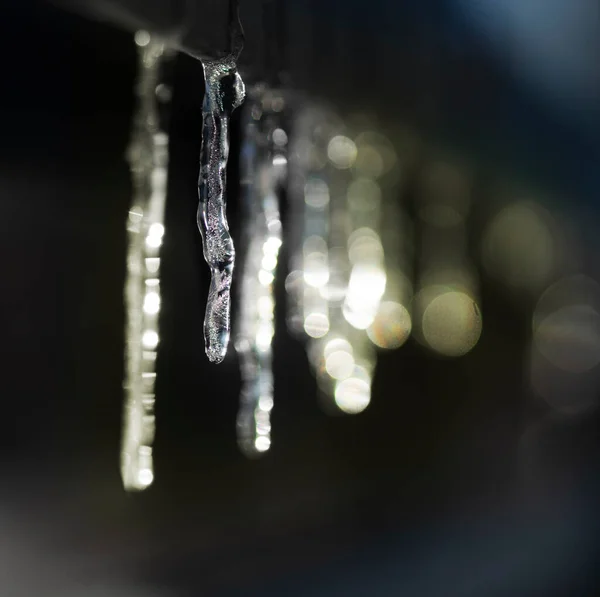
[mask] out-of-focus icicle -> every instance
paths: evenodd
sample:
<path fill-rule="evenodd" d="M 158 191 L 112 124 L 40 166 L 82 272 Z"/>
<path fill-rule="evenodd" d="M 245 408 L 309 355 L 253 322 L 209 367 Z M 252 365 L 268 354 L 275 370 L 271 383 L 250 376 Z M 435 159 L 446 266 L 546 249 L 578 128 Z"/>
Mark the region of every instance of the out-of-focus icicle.
<path fill-rule="evenodd" d="M 329 181 L 326 168 L 326 133 L 324 129 L 329 121 L 321 109 L 309 107 L 299 115 L 294 124 L 290 152 L 290 182 L 289 186 L 291 221 L 293 228 L 290 232 L 290 272 L 286 279 L 286 289 L 289 297 L 287 319 L 288 327 L 293 334 L 305 334 L 312 338 L 322 338 L 329 330 L 328 300 L 323 291 L 329 280 L 329 269 L 328 240 L 330 228 L 330 196 Z"/>
<path fill-rule="evenodd" d="M 389 139 L 379 131 L 368 129 L 355 137 L 357 152 L 353 179 L 348 189 L 347 200 L 352 227 L 349 239 L 348 252 L 352 267 L 349 290 L 344 306 L 344 314 L 354 327 L 365 329 L 371 342 L 379 348 L 390 349 L 400 347 L 407 339 L 411 330 L 410 306 L 412 298 L 412 286 L 410 281 L 412 257 L 412 238 L 410 223 L 399 202 L 403 201 L 401 180 L 405 177 L 399 175 L 397 152 Z"/>
<path fill-rule="evenodd" d="M 250 457 L 267 451 L 270 446 L 270 415 L 273 405 L 272 339 L 274 332 L 274 275 L 282 241 L 278 194 L 287 172 L 287 135 L 281 125 L 280 114 L 271 107 L 279 107 L 281 98 L 274 92 L 256 88 L 253 92 L 252 102 L 247 105 L 241 163 L 241 183 L 244 205 L 245 237 L 248 248 L 242 268 L 239 321 L 234 343 L 240 359 L 242 386 L 237 424 L 238 442 L 243 452 Z"/>
<path fill-rule="evenodd" d="M 409 337 L 412 329 L 411 308 L 413 291 L 411 279 L 412 275 L 412 234 L 411 223 L 403 209 L 399 206 L 397 198 L 393 195 L 382 207 L 383 218 L 381 233 L 381 238 L 384 251 L 386 276 L 386 287 L 374 319 L 367 329 L 367 334 L 372 343 L 380 349 L 395 349 L 403 345 Z"/>
<path fill-rule="evenodd" d="M 202 109 L 203 117 L 202 144 L 200 158 L 200 172 L 198 184 L 199 200 L 197 223 L 202 236 L 204 257 L 211 270 L 211 282 L 207 302 L 204 326 L 205 349 L 210 362 L 220 363 L 224 358 L 227 350 L 230 334 L 230 293 L 235 253 L 226 217 L 226 170 L 229 152 L 229 128 L 231 113 L 244 102 L 245 90 L 244 84 L 237 70 L 236 61 L 243 46 L 243 37 L 236 8 L 230 25 L 232 32 L 232 51 L 225 59 L 202 61 L 205 80 L 205 95 Z"/>
<path fill-rule="evenodd" d="M 361 412 L 370 404 L 372 379 L 376 362 L 374 351 L 364 333 L 364 322 L 380 290 L 381 280 L 379 261 L 383 256 L 376 230 L 379 220 L 378 213 L 379 205 L 375 202 L 372 209 L 364 210 L 365 192 L 367 188 L 358 189 L 358 202 L 356 195 L 356 179 L 353 169 L 357 154 L 356 143 L 346 134 L 340 134 L 344 129 L 341 124 L 328 139 L 327 148 L 330 196 L 329 207 L 331 224 L 328 239 L 329 261 L 329 278 L 321 293 L 328 299 L 330 326 L 329 332 L 319 343 L 315 362 L 317 378 L 328 410 L 332 407 L 347 414 L 356 414 Z"/>
<path fill-rule="evenodd" d="M 158 317 L 161 303 L 159 274 L 160 262 L 159 252 L 164 232 L 164 212 L 166 196 L 168 154 L 168 136 L 161 128 L 157 100 L 166 101 L 169 96 L 169 89 L 160 82 L 160 72 L 165 52 L 164 43 L 151 37 L 145 32 L 137 32 L 136 41 L 139 48 L 139 71 L 137 87 L 138 103 L 128 155 L 133 181 L 133 199 L 127 222 L 129 248 L 128 248 L 125 290 L 126 318 L 126 361 L 124 387 L 125 393 L 121 455 L 121 475 L 126 490 L 143 490 L 151 484 L 154 477 L 152 451 L 155 423 L 154 409 L 156 368 L 156 351 L 159 341 Z"/>
<path fill-rule="evenodd" d="M 293 240 L 291 267 L 286 286 L 290 299 L 288 325 L 292 331 L 303 331 L 309 336 L 307 350 L 326 408 L 353 414 L 363 411 L 369 405 L 376 358 L 374 347 L 391 348 L 401 345 L 410 333 L 410 317 L 407 307 L 412 295 L 404 244 L 410 244 L 399 212 L 394 206 L 397 199 L 397 156 L 391 143 L 383 134 L 368 130 L 356 136 L 336 116 L 317 109 L 309 109 L 298 118 L 291 145 L 292 163 L 290 190 L 297 239 Z"/>

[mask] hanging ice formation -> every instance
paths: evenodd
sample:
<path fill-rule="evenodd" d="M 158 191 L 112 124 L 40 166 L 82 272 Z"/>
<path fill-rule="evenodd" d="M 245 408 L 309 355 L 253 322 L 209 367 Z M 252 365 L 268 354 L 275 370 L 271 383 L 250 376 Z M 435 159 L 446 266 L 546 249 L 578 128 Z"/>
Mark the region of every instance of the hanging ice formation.
<path fill-rule="evenodd" d="M 128 156 L 132 176 L 133 198 L 127 221 L 128 247 L 125 289 L 126 320 L 125 393 L 121 454 L 121 473 L 124 486 L 127 490 L 141 490 L 150 485 L 154 478 L 152 452 L 155 422 L 154 412 L 156 371 L 155 366 L 159 338 L 158 319 L 160 308 L 160 249 L 164 232 L 164 213 L 166 194 L 168 151 L 168 137 L 161 126 L 158 101 L 169 101 L 169 89 L 160 82 L 161 68 L 165 54 L 164 44 L 144 31 L 139 31 L 135 38 L 139 54 L 139 70 L 137 86 L 138 104 Z"/>
<path fill-rule="evenodd" d="M 241 271 L 239 318 L 234 343 L 240 360 L 242 384 L 237 422 L 238 443 L 245 454 L 253 457 L 270 449 L 271 412 L 274 402 L 272 359 L 275 302 L 274 279 L 283 238 L 279 199 L 287 183 L 289 161 L 290 229 L 286 238 L 291 254 L 291 271 L 286 280 L 290 309 L 288 316 L 289 330 L 308 336 L 308 356 L 327 408 L 334 407 L 346 413 L 359 413 L 369 405 L 376 358 L 374 346 L 391 349 L 404 343 L 412 328 L 409 308 L 412 292 L 409 251 L 397 242 L 406 232 L 404 216 L 396 207 L 397 196 L 383 202 L 383 196 L 399 192 L 383 175 L 396 165 L 390 142 L 372 130 L 355 136 L 336 114 L 308 105 L 297 115 L 288 150 L 287 115 L 282 92 L 256 84 L 245 109 L 240 182 L 243 210 L 245 254 Z M 159 341 L 158 317 L 160 309 L 159 251 L 163 237 L 169 140 L 160 122 L 157 99 L 167 100 L 168 90 L 160 81 L 165 45 L 143 31 L 135 35 L 140 57 L 137 110 L 129 155 L 135 196 L 128 217 L 129 244 L 125 298 L 127 308 L 125 398 L 121 460 L 122 479 L 126 490 L 142 490 L 153 482 L 154 395 L 156 351 Z M 245 88 L 236 66 L 243 39 L 235 0 L 231 0 L 231 50 L 225 58 L 202 60 L 205 81 L 197 222 L 202 238 L 204 256 L 212 274 L 204 324 L 205 351 L 210 361 L 220 363 L 225 357 L 230 337 L 230 295 L 235 253 L 226 217 L 226 171 L 229 152 L 231 114 L 244 102 Z"/>
<path fill-rule="evenodd" d="M 229 129 L 231 113 L 244 102 L 245 91 L 244 84 L 237 70 L 236 61 L 242 48 L 243 36 L 236 13 L 231 25 L 232 33 L 231 53 L 226 58 L 202 61 L 205 81 L 205 94 L 202 111 L 203 119 L 202 142 L 200 160 L 200 172 L 198 184 L 199 202 L 197 221 L 202 237 L 204 257 L 211 271 L 211 282 L 207 302 L 204 326 L 205 349 L 210 362 L 220 363 L 225 358 L 230 336 L 230 293 L 235 253 L 226 217 L 226 170 L 229 152 Z"/>
<path fill-rule="evenodd" d="M 410 318 L 406 306 L 393 301 L 405 300 L 411 291 L 404 291 L 407 280 L 398 269 L 395 256 L 385 257 L 384 251 L 397 249 L 386 234 L 390 228 L 398 231 L 400 224 L 396 210 L 385 210 L 386 222 L 381 219 L 383 188 L 379 178 L 392 167 L 396 159 L 390 143 L 381 135 L 371 132 L 350 137 L 348 129 L 338 117 L 319 108 L 307 107 L 296 119 L 290 151 L 294 159 L 290 165 L 290 188 L 292 221 L 296 223 L 297 231 L 292 237 L 291 271 L 285 282 L 289 297 L 288 326 L 293 333 L 307 335 L 307 351 L 327 410 L 334 407 L 348 414 L 362 412 L 371 400 L 371 384 L 376 363 L 374 344 L 382 349 L 401 345 L 410 332 Z M 397 191 L 397 186 L 383 178 L 387 193 Z M 398 197 L 391 197 L 390 202 L 395 203 Z M 388 288 L 390 279 L 395 283 Z"/>
<path fill-rule="evenodd" d="M 244 139 L 241 158 L 241 184 L 245 225 L 244 238 L 247 249 L 242 267 L 239 318 L 234 344 L 240 359 L 242 385 L 237 423 L 238 442 L 245 455 L 252 456 L 268 451 L 270 445 L 270 414 L 273 404 L 272 342 L 274 331 L 274 313 L 275 301 L 273 288 L 279 250 L 282 243 L 281 223 L 279 213 L 279 194 L 286 175 L 287 163 L 286 153 L 287 135 L 282 127 L 280 109 L 283 99 L 280 94 L 257 86 L 251 94 L 251 99 L 245 109 Z"/>

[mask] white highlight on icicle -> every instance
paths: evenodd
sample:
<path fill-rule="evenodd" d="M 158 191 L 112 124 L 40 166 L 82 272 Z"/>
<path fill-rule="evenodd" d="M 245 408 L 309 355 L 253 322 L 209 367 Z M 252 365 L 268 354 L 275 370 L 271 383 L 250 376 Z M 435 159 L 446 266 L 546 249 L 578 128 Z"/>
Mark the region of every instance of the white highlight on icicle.
<path fill-rule="evenodd" d="M 121 454 L 121 473 L 124 486 L 126 490 L 143 490 L 154 480 L 152 450 L 155 422 L 154 410 L 156 373 L 155 369 L 156 351 L 159 342 L 158 319 L 160 308 L 159 250 L 163 240 L 168 158 L 168 136 L 160 130 L 156 96 L 156 91 L 160 67 L 164 52 L 164 43 L 151 38 L 146 32 L 138 33 L 135 38 L 139 49 L 138 105 L 128 157 L 133 180 L 134 195 L 127 222 L 128 240 L 127 269 L 125 287 L 126 321 L 126 361 L 124 387 L 125 393 Z"/>
<path fill-rule="evenodd" d="M 242 192 L 245 204 L 244 219 L 246 223 L 245 237 L 248 243 L 248 249 L 242 268 L 239 322 L 235 342 L 241 365 L 242 385 L 237 423 L 238 442 L 243 452 L 250 457 L 267 451 L 271 444 L 270 429 L 270 413 L 273 407 L 272 341 L 274 330 L 274 297 L 273 282 L 282 240 L 278 193 L 280 185 L 286 175 L 287 160 L 285 154 L 287 136 L 283 130 L 275 126 L 275 115 L 261 109 L 258 123 L 252 116 L 258 113 L 258 102 L 247 109 L 248 119 L 242 151 Z M 269 103 L 264 97 L 263 106 Z"/>

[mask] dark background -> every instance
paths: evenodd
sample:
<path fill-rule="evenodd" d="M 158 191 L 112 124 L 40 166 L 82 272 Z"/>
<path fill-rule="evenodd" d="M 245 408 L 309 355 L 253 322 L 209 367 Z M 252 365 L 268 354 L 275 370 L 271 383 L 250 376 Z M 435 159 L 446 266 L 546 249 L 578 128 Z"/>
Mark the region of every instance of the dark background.
<path fill-rule="evenodd" d="M 157 395 L 156 481 L 149 491 L 135 496 L 123 493 L 118 473 L 124 314 L 122 300 L 126 239 L 124 223 L 131 190 L 125 152 L 130 132 L 137 53 L 128 33 L 31 1 L 3 7 L 0 22 L 3 61 L 0 94 L 0 213 L 2 369 L 0 396 L 0 590 L 2 596 L 356 595 L 463 596 L 596 595 L 599 478 L 597 415 L 563 419 L 539 407 L 524 381 L 532 304 L 514 301 L 482 273 L 483 336 L 473 351 L 457 361 L 434 358 L 412 340 L 399 351 L 380 355 L 371 406 L 358 417 L 328 417 L 320 410 L 303 347 L 285 332 L 282 288 L 274 342 L 276 397 L 272 451 L 260 461 L 247 461 L 237 450 L 234 425 L 240 379 L 233 351 L 221 366 L 211 366 L 204 356 L 201 329 L 208 278 L 195 223 L 197 157 L 199 153 L 203 84 L 201 64 L 182 54 L 175 62 L 168 206 L 162 267 L 163 289 Z M 465 152 L 493 179 L 494 168 L 565 196 L 563 207 L 579 220 L 591 270 L 596 269 L 595 221 L 599 174 L 597 86 L 580 90 L 557 71 L 549 80 L 572 94 L 554 93 L 520 70 L 519 47 L 492 43 L 484 21 L 471 21 L 463 3 L 374 3 L 370 11 L 348 2 L 343 17 L 333 2 L 319 8 L 298 1 L 289 7 L 318 28 L 334 22 L 353 62 L 317 46 L 294 42 L 305 30 L 291 26 L 289 59 L 295 85 L 332 100 L 343 96 L 342 110 L 362 105 L 379 114 L 382 124 L 406 121 L 430 139 Z M 305 52 L 307 65 L 331 56 L 308 83 L 309 67 L 292 69 Z M 233 234 L 240 235 L 234 193 L 230 208 Z M 385 49 L 373 72 L 373 47 Z"/>

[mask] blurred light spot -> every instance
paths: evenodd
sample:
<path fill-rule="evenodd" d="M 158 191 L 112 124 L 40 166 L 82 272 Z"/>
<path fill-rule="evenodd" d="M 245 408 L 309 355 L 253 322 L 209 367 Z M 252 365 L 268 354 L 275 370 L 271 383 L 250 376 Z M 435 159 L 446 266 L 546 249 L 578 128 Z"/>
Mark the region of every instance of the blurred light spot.
<path fill-rule="evenodd" d="M 266 255 L 277 255 L 278 251 L 282 244 L 282 240 L 275 236 L 273 236 L 268 238 L 265 242 L 263 246 L 263 253 Z"/>
<path fill-rule="evenodd" d="M 309 313 L 305 318 L 304 323 L 304 329 L 307 335 L 313 338 L 320 338 L 327 334 L 329 330 L 329 319 L 327 315 L 319 312 Z"/>
<path fill-rule="evenodd" d="M 349 259 L 352 264 L 363 263 L 379 264 L 383 262 L 384 252 L 379 235 L 374 230 L 365 227 L 356 230 L 348 237 L 348 255 Z"/>
<path fill-rule="evenodd" d="M 314 235 L 307 238 L 304 242 L 303 246 L 303 250 L 305 254 L 318 252 L 319 253 L 327 253 L 327 244 L 325 240 L 320 236 Z"/>
<path fill-rule="evenodd" d="M 333 165 L 340 169 L 347 169 L 351 167 L 355 160 L 357 155 L 357 149 L 355 143 L 347 137 L 339 135 L 331 139 L 328 145 L 327 154 Z"/>
<path fill-rule="evenodd" d="M 247 352 L 251 349 L 251 345 L 249 339 L 245 337 L 239 337 L 239 336 L 235 338 L 235 350 L 242 353 Z"/>
<path fill-rule="evenodd" d="M 159 101 L 164 102 L 164 103 L 169 102 L 172 98 L 172 93 L 171 88 L 166 85 L 161 83 L 155 89 L 155 94 Z"/>
<path fill-rule="evenodd" d="M 273 317 L 274 307 L 274 301 L 270 295 L 264 295 L 259 297 L 258 302 L 258 313 L 261 319 L 270 319 Z"/>
<path fill-rule="evenodd" d="M 386 275 L 384 270 L 378 266 L 357 264 L 353 267 L 351 273 L 347 291 L 342 310 L 344 318 L 356 329 L 367 329 L 375 319 L 381 298 L 385 292 L 386 282 Z"/>
<path fill-rule="evenodd" d="M 348 414 L 357 414 L 365 410 L 369 404 L 371 399 L 371 393 L 370 378 L 364 369 L 357 366 L 352 376 L 336 383 L 334 396 L 335 402 L 339 409 Z"/>
<path fill-rule="evenodd" d="M 283 97 L 279 96 L 277 96 L 273 98 L 271 103 L 271 107 L 274 112 L 280 112 L 284 109 L 285 105 L 285 101 Z"/>
<path fill-rule="evenodd" d="M 273 408 L 274 404 L 273 399 L 271 396 L 260 396 L 258 405 L 260 409 L 266 412 L 270 412 Z"/>
<path fill-rule="evenodd" d="M 561 308 L 576 305 L 588 305 L 598 312 L 600 312 L 600 285 L 593 279 L 585 275 L 580 274 L 560 279 L 544 291 L 537 304 L 534 312 L 533 321 L 533 329 L 535 330 L 544 319 Z"/>
<path fill-rule="evenodd" d="M 153 223 L 149 228 L 148 234 L 149 236 L 153 236 L 162 237 L 164 234 L 165 230 L 163 225 L 159 223 Z"/>
<path fill-rule="evenodd" d="M 280 166 L 285 165 L 287 164 L 287 160 L 286 156 L 278 155 L 274 157 L 272 162 L 274 166 Z"/>
<path fill-rule="evenodd" d="M 271 345 L 271 341 L 274 333 L 273 325 L 269 322 L 262 322 L 259 326 L 256 335 L 256 342 L 257 348 L 261 351 L 265 351 L 269 349 Z"/>
<path fill-rule="evenodd" d="M 339 351 L 343 351 L 352 354 L 353 350 L 351 344 L 344 338 L 333 338 L 328 340 L 324 347 L 323 352 L 324 356 L 327 357 L 334 352 Z"/>
<path fill-rule="evenodd" d="M 323 350 L 323 354 L 325 361 L 325 368 L 328 374 L 333 378 L 338 380 L 342 380 L 350 376 L 354 369 L 354 362 L 352 346 L 345 338 L 333 338 L 327 342 Z"/>
<path fill-rule="evenodd" d="M 160 282 L 158 278 L 147 278 L 145 282 L 146 286 L 151 287 L 158 287 Z"/>
<path fill-rule="evenodd" d="M 316 236 L 312 236 L 305 240 L 303 247 L 304 260 L 303 265 L 305 283 L 311 287 L 318 288 L 326 284 L 329 278 L 329 271 L 327 257 L 327 244 L 323 238 Z"/>
<path fill-rule="evenodd" d="M 271 443 L 271 441 L 269 437 L 262 435 L 255 439 L 255 447 L 258 452 L 265 452 L 269 450 Z"/>
<path fill-rule="evenodd" d="M 399 303 L 391 301 L 385 301 L 380 304 L 374 321 L 367 329 L 367 334 L 369 338 L 377 347 L 385 349 L 394 349 L 403 345 L 410 335 L 412 324 L 410 315 L 405 306 Z"/>
<path fill-rule="evenodd" d="M 143 468 L 138 471 L 138 482 L 140 486 L 145 488 L 152 484 L 154 477 L 152 470 L 147 468 Z"/>
<path fill-rule="evenodd" d="M 567 414 L 580 414 L 597 405 L 600 386 L 600 373 L 598 365 L 600 361 L 600 284 L 585 275 L 577 275 L 560 280 L 549 287 L 540 297 L 533 316 L 533 338 L 530 368 L 532 388 L 555 410 Z"/>
<path fill-rule="evenodd" d="M 139 47 L 143 47 L 147 46 L 150 42 L 150 35 L 147 31 L 143 30 L 138 30 L 134 36 L 134 41 Z"/>
<path fill-rule="evenodd" d="M 166 183 L 167 179 L 167 167 L 155 166 L 152 175 L 154 180 L 159 180 L 163 183 Z M 169 138 L 167 134 L 159 131 L 153 135 L 154 142 L 158 145 L 167 146 L 168 144 Z"/>
<path fill-rule="evenodd" d="M 271 430 L 271 426 L 270 419 L 268 412 L 258 408 L 258 412 L 255 413 L 256 425 L 256 431 L 258 435 L 264 436 L 268 436 Z"/>
<path fill-rule="evenodd" d="M 351 353 L 342 350 L 338 350 L 331 353 L 325 360 L 325 367 L 328 374 L 333 378 L 337 380 L 343 380 L 347 378 L 352 374 L 354 367 L 354 359 Z"/>
<path fill-rule="evenodd" d="M 164 167 L 154 167 L 152 171 L 151 178 L 154 193 L 158 192 L 162 198 L 167 181 L 167 169 Z M 154 137 L 157 144 L 168 144 L 168 136 L 163 133 L 157 133 Z M 160 189 L 156 189 L 156 187 L 160 187 Z"/>
<path fill-rule="evenodd" d="M 149 349 L 153 349 L 157 346 L 159 341 L 159 337 L 157 332 L 153 330 L 146 330 L 142 337 L 142 343 L 144 347 Z"/>
<path fill-rule="evenodd" d="M 152 315 L 157 314 L 160 308 L 160 295 L 156 292 L 149 292 L 145 295 L 144 300 L 143 309 L 145 313 Z"/>
<path fill-rule="evenodd" d="M 315 209 L 323 209 L 328 205 L 330 198 L 328 185 L 323 180 L 316 178 L 310 178 L 306 183 L 304 189 L 305 204 Z"/>
<path fill-rule="evenodd" d="M 276 268 L 277 264 L 277 256 L 272 254 L 265 254 L 262 260 L 261 265 L 263 269 L 268 271 L 272 271 Z"/>
<path fill-rule="evenodd" d="M 319 287 L 319 291 L 322 297 L 328 301 L 333 302 L 339 302 L 343 300 L 347 292 L 350 266 L 348 262 L 348 254 L 345 247 L 331 247 L 328 252 L 328 257 L 329 279 L 325 286 Z"/>
<path fill-rule="evenodd" d="M 153 236 L 148 236 L 146 239 L 146 243 L 148 247 L 153 248 L 158 248 L 160 247 L 162 243 L 162 239 L 161 237 Z"/>
<path fill-rule="evenodd" d="M 461 356 L 470 351 L 476 344 L 479 339 L 482 328 L 482 321 L 479 309 L 473 298 L 463 292 L 449 291 L 444 291 L 432 299 L 424 309 L 422 317 L 422 330 L 424 341 L 435 351 L 447 356 Z"/>
<path fill-rule="evenodd" d="M 322 287 L 329 281 L 329 270 L 326 263 L 326 258 L 324 254 L 312 253 L 305 260 L 304 280 L 307 285 L 316 288 Z"/>
<path fill-rule="evenodd" d="M 146 241 L 147 246 L 153 248 L 157 248 L 161 246 L 164 233 L 164 226 L 159 223 L 153 223 L 149 228 L 148 233 Z"/>
<path fill-rule="evenodd" d="M 483 263 L 489 273 L 511 286 L 533 290 L 537 290 L 551 275 L 555 265 L 554 238 L 548 224 L 549 217 L 536 205 L 529 203 L 521 203 L 506 207 L 493 219 L 484 234 L 483 241 Z"/>
<path fill-rule="evenodd" d="M 273 142 L 277 145 L 281 147 L 286 145 L 288 141 L 288 137 L 284 130 L 280 128 L 278 128 L 273 131 L 272 136 Z"/>
<path fill-rule="evenodd" d="M 261 269 L 258 274 L 259 281 L 261 285 L 266 287 L 268 286 L 273 282 L 274 278 L 272 272 Z"/>

